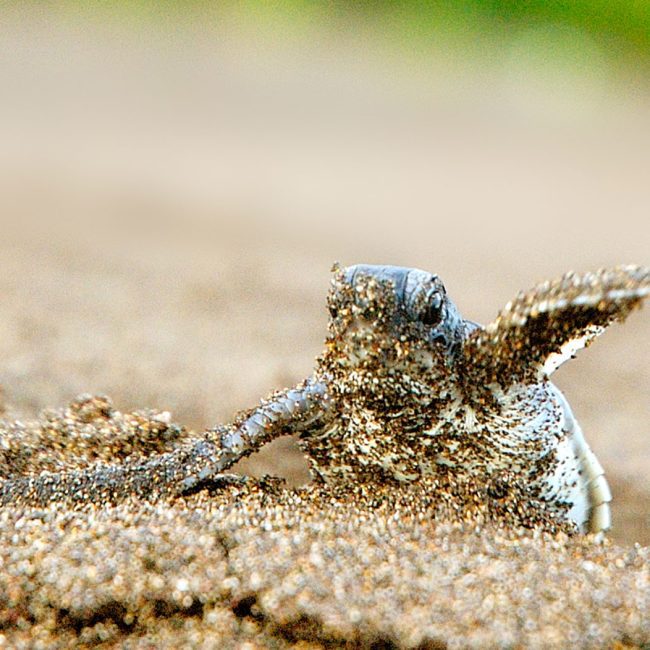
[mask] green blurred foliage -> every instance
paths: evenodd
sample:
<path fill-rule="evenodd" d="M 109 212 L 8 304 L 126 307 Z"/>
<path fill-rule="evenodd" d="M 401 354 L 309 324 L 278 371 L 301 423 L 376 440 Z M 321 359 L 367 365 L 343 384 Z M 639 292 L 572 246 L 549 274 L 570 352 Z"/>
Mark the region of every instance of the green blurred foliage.
<path fill-rule="evenodd" d="M 288 36 L 308 35 L 316 30 L 338 30 L 344 35 L 369 36 L 403 48 L 422 52 L 440 45 L 466 49 L 471 56 L 475 47 L 480 48 L 489 43 L 497 47 L 522 30 L 566 29 L 578 34 L 578 38 L 587 39 L 610 58 L 627 64 L 647 66 L 650 61 L 650 0 L 449 0 L 445 1 L 419 0 L 398 1 L 382 0 L 331 0 L 319 2 L 311 0 L 250 0 L 211 2 L 204 0 L 157 0 L 109 0 L 103 3 L 82 3 L 69 0 L 66 4 L 68 10 L 85 12 L 89 10 L 113 13 L 139 24 L 153 21 L 173 27 L 186 22 L 218 25 L 224 19 L 240 21 L 243 25 L 284 31 Z"/>

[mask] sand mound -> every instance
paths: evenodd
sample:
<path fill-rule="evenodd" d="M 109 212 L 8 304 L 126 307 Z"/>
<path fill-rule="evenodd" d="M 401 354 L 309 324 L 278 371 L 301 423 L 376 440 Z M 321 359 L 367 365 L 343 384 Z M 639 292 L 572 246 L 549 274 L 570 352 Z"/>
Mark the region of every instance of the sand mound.
<path fill-rule="evenodd" d="M 609 647 L 616 642 L 641 646 L 650 640 L 650 550 L 638 547 L 625 549 L 584 538 L 483 525 L 440 522 L 422 515 L 375 513 L 368 509 L 329 505 L 319 516 L 296 494 L 279 505 L 264 491 L 233 506 L 202 495 L 174 504 L 133 504 L 72 512 L 4 510 L 0 520 L 3 572 L 0 616 L 5 642 L 11 647 L 27 647 L 39 640 L 45 647 L 67 647 L 79 643 L 119 643 L 131 647 L 225 647 L 251 640 L 262 647 L 334 647 L 348 644 L 366 647 L 471 647 L 504 646 L 549 647 Z"/>
<path fill-rule="evenodd" d="M 89 645 L 168 648 L 187 647 L 302 647 L 485 647 L 489 646 L 580 647 L 643 646 L 650 642 L 650 549 L 638 546 L 625 548 L 571 533 L 542 504 L 526 501 L 525 485 L 504 494 L 493 494 L 486 487 L 455 484 L 449 476 L 406 490 L 387 488 L 334 493 L 313 485 L 291 490 L 273 478 L 223 488 L 215 485 L 178 499 L 165 493 L 153 499 L 130 499 L 115 505 L 90 503 L 67 508 L 58 502 L 39 509 L 9 504 L 0 513 L 0 625 L 6 646 L 54 648 Z M 69 434 L 56 456 L 63 467 L 74 467 L 82 456 L 89 462 L 108 462 L 110 454 L 91 460 L 81 436 L 102 441 L 117 463 L 128 448 L 128 458 L 161 453 L 191 434 L 155 413 L 121 414 L 105 401 L 82 399 L 33 423 L 3 423 L 5 477 L 16 476 L 16 467 L 35 475 L 54 468 L 36 453 L 17 455 L 22 437 L 26 450 L 51 447 L 64 427 Z M 175 440 L 133 448 L 133 430 L 151 431 L 157 424 Z"/>

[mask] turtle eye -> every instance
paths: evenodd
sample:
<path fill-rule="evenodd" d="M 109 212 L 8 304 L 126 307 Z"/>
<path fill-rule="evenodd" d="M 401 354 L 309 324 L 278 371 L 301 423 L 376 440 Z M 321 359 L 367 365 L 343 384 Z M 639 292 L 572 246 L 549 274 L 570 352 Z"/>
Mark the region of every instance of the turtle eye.
<path fill-rule="evenodd" d="M 420 316 L 420 321 L 427 326 L 433 327 L 439 324 L 442 319 L 442 312 L 443 300 L 439 293 L 434 293 L 429 299 Z"/>

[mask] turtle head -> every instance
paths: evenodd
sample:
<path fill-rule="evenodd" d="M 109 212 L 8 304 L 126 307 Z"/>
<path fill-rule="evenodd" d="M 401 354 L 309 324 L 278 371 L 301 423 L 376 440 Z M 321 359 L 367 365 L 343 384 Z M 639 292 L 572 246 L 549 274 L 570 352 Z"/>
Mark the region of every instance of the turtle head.
<path fill-rule="evenodd" d="M 350 290 L 341 292 L 335 290 L 330 293 L 330 314 L 335 321 L 341 309 L 354 312 L 356 327 L 363 323 L 362 329 L 380 330 L 395 339 L 416 341 L 426 347 L 437 347 L 449 351 L 457 344 L 462 320 L 454 303 L 448 298 L 445 287 L 439 277 L 423 270 L 396 266 L 359 264 L 343 269 L 342 277 L 335 278 L 335 284 L 342 282 Z"/>
<path fill-rule="evenodd" d="M 466 327 L 456 307 L 447 295 L 444 285 L 437 276 L 422 270 L 395 266 L 356 265 L 345 268 L 335 267 L 328 303 L 330 314 L 329 331 L 325 356 L 330 372 L 340 370 L 339 374 L 343 379 L 346 372 L 354 371 L 355 380 L 365 376 L 374 379 L 374 385 L 385 394 L 388 386 L 386 378 L 403 392 L 408 381 L 431 386 L 431 379 L 440 379 L 449 369 L 458 353 Z"/>

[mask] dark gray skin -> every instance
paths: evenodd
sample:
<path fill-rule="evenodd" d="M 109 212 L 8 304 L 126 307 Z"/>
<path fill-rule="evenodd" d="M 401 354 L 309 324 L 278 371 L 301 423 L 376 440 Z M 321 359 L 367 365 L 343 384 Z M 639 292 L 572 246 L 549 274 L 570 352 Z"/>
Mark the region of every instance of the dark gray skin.
<path fill-rule="evenodd" d="M 449 353 L 457 352 L 460 344 L 470 331 L 474 330 L 478 325 L 462 318 L 456 306 L 447 295 L 445 287 L 437 276 L 418 269 L 394 266 L 377 266 L 360 264 L 344 269 L 344 282 L 352 287 L 363 277 L 371 277 L 381 283 L 390 283 L 393 288 L 396 308 L 393 315 L 395 329 L 391 334 L 398 337 L 400 325 L 415 324 L 422 326 L 421 335 L 433 345 L 440 345 Z M 334 293 L 330 302 L 335 306 L 340 302 Z"/>
<path fill-rule="evenodd" d="M 579 276 L 569 275 L 520 295 L 487 328 L 462 318 L 438 277 L 422 270 L 388 266 L 357 265 L 343 269 L 336 267 L 328 300 L 330 318 L 325 348 L 311 376 L 296 387 L 276 393 L 232 423 L 207 431 L 171 452 L 111 465 L 89 465 L 87 469 L 12 478 L 3 483 L 0 493 L 2 503 L 115 502 L 134 497 L 154 499 L 226 484 L 240 479 L 224 473 L 235 463 L 279 436 L 298 434 L 315 478 L 325 484 L 417 481 L 421 476 L 451 471 L 502 485 L 514 476 L 530 483 L 539 498 L 566 504 L 567 516 L 584 530 L 601 531 L 609 526 L 609 492 L 600 467 L 585 442 L 566 401 L 547 379 L 554 369 L 613 322 L 622 319 L 650 292 L 650 270 L 638 267 L 625 267 Z"/>

